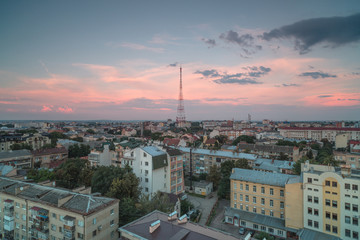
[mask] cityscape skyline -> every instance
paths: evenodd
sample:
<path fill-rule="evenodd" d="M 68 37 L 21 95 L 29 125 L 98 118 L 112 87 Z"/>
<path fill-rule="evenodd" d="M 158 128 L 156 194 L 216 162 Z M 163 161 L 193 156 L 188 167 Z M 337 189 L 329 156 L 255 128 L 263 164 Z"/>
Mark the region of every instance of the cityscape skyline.
<path fill-rule="evenodd" d="M 4 37 L 0 39 L 0 120 L 155 120 L 176 119 L 179 90 L 179 68 L 181 63 L 182 71 L 184 106 L 187 120 L 226 119 L 245 120 L 250 113 L 254 119 L 321 121 L 326 120 L 360 120 L 360 57 L 359 44 L 360 6 L 357 1 L 278 1 L 272 2 L 259 0 L 255 1 L 185 1 L 178 3 L 157 0 L 152 2 L 96 1 L 29 2 L 25 1 L 14 2 L 6 1 L 0 11 L 0 27 Z"/>

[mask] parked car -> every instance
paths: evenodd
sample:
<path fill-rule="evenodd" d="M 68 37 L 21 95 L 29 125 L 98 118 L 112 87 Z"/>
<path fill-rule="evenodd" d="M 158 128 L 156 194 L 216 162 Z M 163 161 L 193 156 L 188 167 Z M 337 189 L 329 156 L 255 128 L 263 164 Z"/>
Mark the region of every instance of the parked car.
<path fill-rule="evenodd" d="M 241 235 L 245 234 L 246 230 L 245 228 L 241 227 L 239 230 L 239 234 L 241 234 Z"/>

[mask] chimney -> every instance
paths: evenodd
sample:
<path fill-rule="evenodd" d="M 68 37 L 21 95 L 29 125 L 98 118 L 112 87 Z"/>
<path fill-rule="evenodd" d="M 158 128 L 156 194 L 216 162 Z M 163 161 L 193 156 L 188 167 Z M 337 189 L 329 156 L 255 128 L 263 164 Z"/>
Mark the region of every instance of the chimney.
<path fill-rule="evenodd" d="M 177 211 L 172 212 L 170 215 L 169 213 L 168 220 L 169 221 L 171 221 L 177 219 Z"/>
<path fill-rule="evenodd" d="M 160 220 L 158 220 L 154 222 L 150 225 L 149 230 L 149 232 L 152 233 L 159 227 L 160 227 Z"/>
<path fill-rule="evenodd" d="M 187 223 L 187 219 L 188 221 L 187 216 L 185 213 L 184 215 L 179 218 L 178 220 L 178 224 L 183 224 Z"/>
<path fill-rule="evenodd" d="M 342 176 L 348 177 L 351 176 L 351 166 L 349 165 L 341 165 L 341 172 Z"/>

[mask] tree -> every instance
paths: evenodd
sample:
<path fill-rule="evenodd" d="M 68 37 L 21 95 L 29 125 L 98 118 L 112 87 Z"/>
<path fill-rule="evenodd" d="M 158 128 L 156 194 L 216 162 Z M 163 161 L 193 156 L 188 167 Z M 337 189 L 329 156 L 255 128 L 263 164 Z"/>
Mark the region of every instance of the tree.
<path fill-rule="evenodd" d="M 199 180 L 207 180 L 208 174 L 206 173 L 200 173 L 199 176 Z"/>
<path fill-rule="evenodd" d="M 259 232 L 255 238 L 261 240 L 265 240 L 263 239 L 270 240 L 274 240 L 275 238 L 269 234 L 265 232 Z"/>
<path fill-rule="evenodd" d="M 114 179 L 111 184 L 109 191 L 106 195 L 110 197 L 116 198 L 120 199 L 128 197 L 134 199 L 135 201 L 138 200 L 141 190 L 139 186 L 140 181 L 139 180 L 134 173 L 130 172 L 126 173 L 121 175 L 123 176 Z"/>
<path fill-rule="evenodd" d="M 189 200 L 185 199 L 183 200 L 181 200 L 181 215 L 182 215 L 186 214 L 189 210 L 194 209 L 194 206 Z"/>
<path fill-rule="evenodd" d="M 89 128 L 89 129 L 86 130 L 87 133 L 91 134 L 95 134 L 95 131 L 94 130 Z"/>
<path fill-rule="evenodd" d="M 73 140 L 79 142 L 83 142 L 83 138 L 81 137 L 75 137 L 77 138 L 73 138 Z"/>
<path fill-rule="evenodd" d="M 218 169 L 217 165 L 212 165 L 210 168 L 209 175 L 208 173 L 207 179 L 208 181 L 213 182 L 214 188 L 215 189 L 219 188 L 218 187 L 219 182 L 221 178 L 221 174 L 219 169 Z"/>
<path fill-rule="evenodd" d="M 283 153 L 284 152 L 280 152 L 279 156 L 279 160 L 288 160 L 288 155 Z"/>
<path fill-rule="evenodd" d="M 306 155 L 308 159 L 313 159 L 313 153 L 311 149 L 307 152 L 307 154 Z"/>
<path fill-rule="evenodd" d="M 292 142 L 287 140 L 281 140 L 280 138 L 276 144 L 276 145 L 285 146 L 298 146 L 297 142 L 295 141 Z"/>
<path fill-rule="evenodd" d="M 80 178 L 81 174 L 82 171 L 87 167 L 88 161 L 89 160 L 81 159 L 69 159 L 58 167 L 55 172 L 55 178 L 57 182 L 58 186 L 66 188 L 71 189 L 84 185 Z"/>
<path fill-rule="evenodd" d="M 27 178 L 30 179 L 34 180 L 36 182 L 40 182 L 48 180 L 52 181 L 55 179 L 55 175 L 53 171 L 51 171 L 48 169 L 39 169 L 41 170 L 35 169 L 30 169 L 27 173 Z"/>
<path fill-rule="evenodd" d="M 137 203 L 138 208 L 142 214 L 143 215 L 145 215 L 155 210 L 159 210 L 159 211 L 167 213 L 171 213 L 173 211 L 174 205 L 171 203 L 169 198 L 167 194 L 158 191 L 149 201 L 149 199 L 147 195 L 142 195 L 138 204 Z"/>
<path fill-rule="evenodd" d="M 233 159 L 222 163 L 221 164 L 221 169 L 220 167 L 221 175 L 221 179 L 219 185 L 218 193 L 218 197 L 221 198 L 230 199 L 230 178 L 232 171 L 232 170 L 235 166 Z"/>
<path fill-rule="evenodd" d="M 242 135 L 238 137 L 233 141 L 232 145 L 236 146 L 239 142 L 246 141 L 244 142 L 249 143 L 254 144 L 255 142 L 255 137 L 252 136 Z"/>
<path fill-rule="evenodd" d="M 116 179 L 120 179 L 124 176 L 123 175 L 129 170 L 113 166 L 105 167 L 107 166 L 101 166 L 97 168 L 96 169 L 92 177 L 91 184 L 93 193 L 94 192 L 99 192 L 103 195 L 105 195 L 110 189 L 114 180 Z"/>
<path fill-rule="evenodd" d="M 119 226 L 122 226 L 137 219 L 142 216 L 142 215 L 138 209 L 136 207 L 136 203 L 133 198 L 126 197 L 119 201 Z"/>
<path fill-rule="evenodd" d="M 33 147 L 27 143 L 23 143 L 19 144 L 20 143 L 16 143 L 10 146 L 11 150 L 23 150 L 21 149 L 33 150 Z"/>
<path fill-rule="evenodd" d="M 248 169 L 252 169 L 249 165 L 247 159 L 241 158 L 243 159 L 238 159 L 235 163 L 234 167 L 237 168 Z"/>

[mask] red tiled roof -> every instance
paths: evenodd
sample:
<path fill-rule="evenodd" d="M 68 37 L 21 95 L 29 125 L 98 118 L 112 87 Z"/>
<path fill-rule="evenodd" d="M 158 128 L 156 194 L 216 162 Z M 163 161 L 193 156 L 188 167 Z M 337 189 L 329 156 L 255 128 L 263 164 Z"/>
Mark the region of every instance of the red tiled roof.
<path fill-rule="evenodd" d="M 165 138 L 163 142 L 165 145 L 172 146 L 178 146 L 178 145 L 180 141 L 180 139 L 174 138 Z"/>

